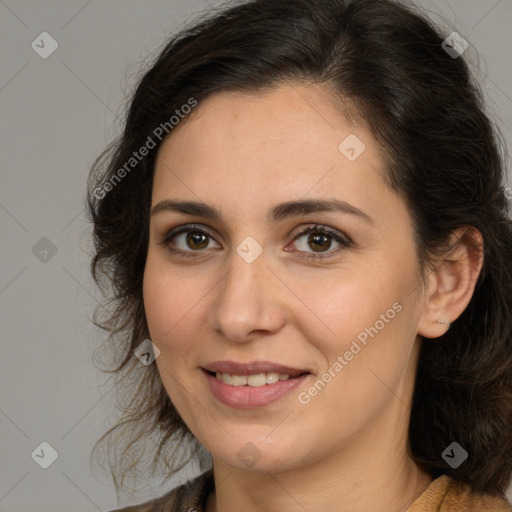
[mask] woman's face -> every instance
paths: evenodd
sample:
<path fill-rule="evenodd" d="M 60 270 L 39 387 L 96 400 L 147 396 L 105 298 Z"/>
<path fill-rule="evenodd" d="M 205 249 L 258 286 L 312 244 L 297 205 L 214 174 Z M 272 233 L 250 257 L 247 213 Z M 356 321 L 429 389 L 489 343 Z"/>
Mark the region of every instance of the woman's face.
<path fill-rule="evenodd" d="M 153 185 L 149 248 L 144 278 L 144 301 L 151 339 L 161 352 L 155 363 L 170 398 L 188 427 L 216 460 L 241 469 L 281 471 L 342 459 L 379 463 L 381 456 L 402 452 L 407 440 L 407 427 L 419 345 L 418 326 L 423 313 L 411 219 L 403 201 L 385 185 L 383 161 L 376 141 L 362 123 L 355 124 L 336 110 L 323 90 L 305 84 L 282 85 L 265 94 L 217 93 L 201 103 L 185 122 L 175 128 L 159 149 Z"/>

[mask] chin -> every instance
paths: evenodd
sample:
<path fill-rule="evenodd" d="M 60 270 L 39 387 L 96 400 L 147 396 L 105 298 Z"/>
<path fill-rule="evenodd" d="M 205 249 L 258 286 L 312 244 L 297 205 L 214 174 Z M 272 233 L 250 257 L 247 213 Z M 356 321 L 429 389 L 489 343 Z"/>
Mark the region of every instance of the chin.
<path fill-rule="evenodd" d="M 218 451 L 219 444 L 215 445 L 217 449 L 209 450 L 214 459 L 222 460 L 223 463 L 235 469 L 243 471 L 265 472 L 270 473 L 279 473 L 297 469 L 301 464 L 301 454 L 297 452 L 297 447 L 302 445 L 299 439 L 288 446 L 280 439 L 269 441 L 268 434 L 272 429 L 266 429 L 265 433 L 260 435 L 246 436 L 239 438 L 230 439 L 230 441 L 222 446 L 223 452 Z M 289 457 L 293 454 L 293 458 Z"/>

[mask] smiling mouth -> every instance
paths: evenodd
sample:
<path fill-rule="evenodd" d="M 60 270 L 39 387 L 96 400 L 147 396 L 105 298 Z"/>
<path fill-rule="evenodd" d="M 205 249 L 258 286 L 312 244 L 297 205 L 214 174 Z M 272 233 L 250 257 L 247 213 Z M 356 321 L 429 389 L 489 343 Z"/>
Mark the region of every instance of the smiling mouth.
<path fill-rule="evenodd" d="M 255 361 L 248 363 L 237 363 L 229 361 L 219 361 L 208 365 L 206 368 L 201 368 L 211 393 L 219 402 L 226 406 L 237 409 L 252 409 L 267 406 L 293 393 L 306 379 L 312 375 L 310 372 L 271 362 Z"/>
<path fill-rule="evenodd" d="M 274 384 L 280 381 L 285 381 L 290 379 L 294 379 L 306 374 L 306 372 L 293 376 L 293 377 L 288 374 L 283 374 L 275 372 L 260 373 L 248 375 L 239 375 L 220 372 L 206 371 L 212 376 L 226 384 L 239 387 L 242 386 L 259 387 Z"/>

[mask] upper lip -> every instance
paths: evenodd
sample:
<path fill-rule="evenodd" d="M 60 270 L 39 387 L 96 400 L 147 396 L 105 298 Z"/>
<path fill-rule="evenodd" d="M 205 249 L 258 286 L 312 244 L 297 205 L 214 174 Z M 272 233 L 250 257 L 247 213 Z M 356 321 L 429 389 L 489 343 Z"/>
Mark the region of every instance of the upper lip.
<path fill-rule="evenodd" d="M 306 370 L 303 370 L 267 361 L 253 361 L 245 363 L 239 363 L 227 360 L 211 362 L 201 368 L 205 370 L 212 372 L 227 373 L 233 375 L 241 375 L 245 376 L 262 373 L 277 373 L 290 375 L 290 377 L 295 377 L 304 373 L 310 373 Z"/>

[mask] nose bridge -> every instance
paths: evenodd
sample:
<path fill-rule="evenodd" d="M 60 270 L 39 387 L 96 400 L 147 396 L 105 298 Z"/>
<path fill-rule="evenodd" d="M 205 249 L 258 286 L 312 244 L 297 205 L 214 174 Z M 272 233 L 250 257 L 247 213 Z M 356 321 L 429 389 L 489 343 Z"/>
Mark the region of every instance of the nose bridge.
<path fill-rule="evenodd" d="M 278 329 L 283 319 L 277 296 L 271 289 L 272 274 L 267 267 L 267 260 L 262 252 L 255 256 L 255 247 L 251 245 L 251 241 L 245 241 L 238 246 L 229 259 L 228 268 L 217 289 L 217 294 L 210 318 L 210 327 L 222 332 L 224 336 L 234 341 L 245 342 L 250 333 L 255 330 L 272 331 Z"/>

